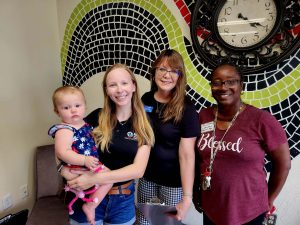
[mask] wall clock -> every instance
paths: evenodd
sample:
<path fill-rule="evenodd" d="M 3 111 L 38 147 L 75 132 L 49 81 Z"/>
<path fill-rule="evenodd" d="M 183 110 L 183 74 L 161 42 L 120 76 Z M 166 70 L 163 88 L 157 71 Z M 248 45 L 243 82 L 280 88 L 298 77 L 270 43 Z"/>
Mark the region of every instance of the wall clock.
<path fill-rule="evenodd" d="M 294 52 L 300 45 L 300 0 L 199 0 L 195 2 L 191 20 L 191 36 L 194 48 L 201 58 L 210 66 L 214 67 L 220 63 L 225 62 L 232 62 L 242 67 L 245 74 L 253 73 L 267 69 L 269 67 L 277 64 Z"/>

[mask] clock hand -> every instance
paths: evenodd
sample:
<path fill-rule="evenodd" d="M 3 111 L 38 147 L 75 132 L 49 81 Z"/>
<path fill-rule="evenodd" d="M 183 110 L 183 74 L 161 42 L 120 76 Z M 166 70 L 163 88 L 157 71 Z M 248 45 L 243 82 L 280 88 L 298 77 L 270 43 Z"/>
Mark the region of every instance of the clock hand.
<path fill-rule="evenodd" d="M 264 28 L 264 26 L 257 22 L 252 22 L 254 23 L 250 23 L 250 26 L 255 27 L 259 26 L 263 26 Z"/>
<path fill-rule="evenodd" d="M 240 14 L 239 12 L 238 17 L 239 18 L 244 20 L 248 20 L 248 18 L 243 16 L 241 12 Z"/>
<path fill-rule="evenodd" d="M 253 27 L 262 26 L 264 25 L 259 24 L 261 23 L 255 22 L 250 22 L 249 25 Z M 248 17 L 243 16 L 242 13 L 239 13 L 238 16 L 239 19 L 248 20 Z"/>

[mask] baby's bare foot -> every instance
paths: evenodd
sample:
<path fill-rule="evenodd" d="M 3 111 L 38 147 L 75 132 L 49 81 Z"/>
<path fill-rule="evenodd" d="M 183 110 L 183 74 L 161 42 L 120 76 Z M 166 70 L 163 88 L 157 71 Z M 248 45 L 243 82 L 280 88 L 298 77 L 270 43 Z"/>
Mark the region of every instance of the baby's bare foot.
<path fill-rule="evenodd" d="M 91 225 L 95 225 L 95 212 L 96 204 L 95 204 L 92 202 L 88 202 L 84 204 L 83 204 L 82 208 L 86 216 L 88 221 Z"/>

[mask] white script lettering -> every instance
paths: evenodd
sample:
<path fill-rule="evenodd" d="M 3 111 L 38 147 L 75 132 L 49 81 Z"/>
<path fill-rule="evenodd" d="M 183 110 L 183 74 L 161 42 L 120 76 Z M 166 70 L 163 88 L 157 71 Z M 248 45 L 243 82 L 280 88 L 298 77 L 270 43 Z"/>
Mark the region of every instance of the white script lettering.
<path fill-rule="evenodd" d="M 239 137 L 235 143 L 223 141 L 220 144 L 219 143 L 219 141 L 213 141 L 213 137 L 209 134 L 211 133 L 202 133 L 200 138 L 197 144 L 197 148 L 202 151 L 206 148 L 208 147 L 210 150 L 213 146 L 214 149 L 219 145 L 219 148 L 218 150 L 224 151 L 226 150 L 230 151 L 234 151 L 240 153 L 243 151 L 243 148 L 241 148 L 242 137 Z"/>

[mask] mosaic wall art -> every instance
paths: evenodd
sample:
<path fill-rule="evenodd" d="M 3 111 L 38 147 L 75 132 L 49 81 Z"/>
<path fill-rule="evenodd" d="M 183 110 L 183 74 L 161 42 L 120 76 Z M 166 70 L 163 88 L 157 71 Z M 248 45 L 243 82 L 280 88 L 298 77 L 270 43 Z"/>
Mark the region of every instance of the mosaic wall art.
<path fill-rule="evenodd" d="M 197 110 L 212 105 L 214 101 L 211 96 L 209 83 L 207 78 L 211 70 L 196 53 L 189 36 L 183 32 L 176 18 L 181 17 L 189 27 L 194 0 L 178 0 L 170 1 L 176 8 L 176 13 L 172 12 L 161 0 L 133 0 L 129 1 L 89 0 L 83 0 L 76 7 L 72 13 L 66 26 L 61 53 L 63 80 L 63 84 L 80 86 L 93 75 L 104 71 L 111 65 L 115 63 L 123 63 L 128 65 L 135 74 L 149 79 L 149 70 L 152 62 L 163 49 L 172 48 L 180 52 L 184 58 L 188 74 L 188 81 L 187 94 L 196 105 Z M 300 48 L 294 54 L 276 66 L 260 73 L 252 74 L 246 76 L 245 84 L 244 101 L 269 111 L 280 121 L 287 133 L 292 159 L 300 154 L 300 133 L 299 129 L 300 121 Z M 268 171 L 270 166 L 266 157 L 266 167 Z"/>

